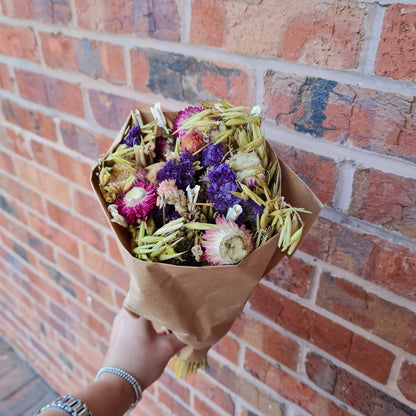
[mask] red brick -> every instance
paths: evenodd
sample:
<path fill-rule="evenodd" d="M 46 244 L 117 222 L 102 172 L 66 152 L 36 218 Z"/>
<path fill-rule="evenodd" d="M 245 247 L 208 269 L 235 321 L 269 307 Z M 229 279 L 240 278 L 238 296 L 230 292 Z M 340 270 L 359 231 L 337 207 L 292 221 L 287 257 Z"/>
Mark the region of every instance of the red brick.
<path fill-rule="evenodd" d="M 77 71 L 78 69 L 78 64 L 75 50 L 77 41 L 74 38 L 58 33 L 57 34 L 44 32 L 39 32 L 42 47 L 42 51 L 46 65 L 55 68 L 65 69 Z"/>
<path fill-rule="evenodd" d="M 91 225 L 73 214 L 53 203 L 49 202 L 47 204 L 47 209 L 49 217 L 57 224 L 65 229 L 74 236 L 84 241 L 98 250 L 103 251 L 104 249 L 104 236 L 100 229 Z"/>
<path fill-rule="evenodd" d="M 351 342 L 352 335 L 351 331 L 315 312 L 273 291 L 260 284 L 253 292 L 249 300 L 252 309 L 261 313 L 284 328 L 287 329 L 296 335 L 314 344 L 340 359 L 346 361 Z"/>
<path fill-rule="evenodd" d="M 326 359 L 314 353 L 308 353 L 306 363 L 306 371 L 308 376 L 316 385 L 354 409 L 363 414 L 368 416 L 377 414 L 381 415 L 410 416 L 414 416 L 414 410 L 402 403 L 397 399 L 374 387 L 343 369 L 335 365 Z"/>
<path fill-rule="evenodd" d="M 114 83 L 119 84 L 124 84 L 126 81 L 126 70 L 124 62 L 123 49 L 121 46 L 103 42 L 99 43 L 99 50 L 100 60 L 102 72 L 102 77 L 107 80 Z"/>
<path fill-rule="evenodd" d="M 10 100 L 4 99 L 2 102 L 2 111 L 6 120 L 24 129 L 32 132 L 52 141 L 56 141 L 56 134 L 54 122 L 52 118 L 38 111 L 31 110 L 21 106 L 18 104 Z"/>
<path fill-rule="evenodd" d="M 189 384 L 200 393 L 204 395 L 208 399 L 224 410 L 228 414 L 234 414 L 235 409 L 235 405 L 232 396 L 212 382 L 210 378 L 200 370 L 197 374 L 187 377 L 186 382 Z"/>
<path fill-rule="evenodd" d="M 255 353 L 250 350 L 246 350 L 245 362 L 244 366 L 245 370 L 271 388 L 278 394 L 288 400 L 304 409 L 315 416 L 348 416 L 347 411 L 343 410 L 308 386 L 265 360 Z"/>
<path fill-rule="evenodd" d="M 416 74 L 414 53 L 414 49 L 416 45 L 416 37 L 414 29 L 414 22 L 416 18 L 416 5 L 395 4 L 388 7 L 384 16 L 382 31 L 377 51 L 375 66 L 375 74 L 380 76 L 392 78 L 416 81 Z"/>
<path fill-rule="evenodd" d="M 90 101 L 93 114 L 98 123 L 105 127 L 110 129 L 119 130 L 123 125 L 130 113 L 130 111 L 138 107 L 138 102 L 124 97 L 95 90 L 90 90 L 89 93 Z"/>
<path fill-rule="evenodd" d="M 42 218 L 29 212 L 29 223 L 31 228 L 37 233 L 41 235 L 52 243 L 59 247 L 73 256 L 76 257 L 78 256 L 78 247 L 77 242 L 74 238 L 48 223 Z"/>
<path fill-rule="evenodd" d="M 371 261 L 362 276 L 364 278 L 382 286 L 399 295 L 414 301 L 416 300 L 416 289 L 414 279 L 416 275 L 416 251 L 410 249 L 381 239 L 377 239 L 375 248 L 372 255 Z"/>
<path fill-rule="evenodd" d="M 120 253 L 120 251 L 116 243 L 115 237 L 113 235 L 109 235 L 108 238 L 108 251 L 109 255 L 113 261 L 115 261 L 124 266 L 124 263 Z"/>
<path fill-rule="evenodd" d="M 70 204 L 70 195 L 68 185 L 67 183 L 44 171 L 34 166 L 24 162 L 16 158 L 14 161 L 17 177 L 26 184 L 36 189 L 42 194 L 46 195 L 52 199 L 69 206 Z"/>
<path fill-rule="evenodd" d="M 96 222 L 102 226 L 106 229 L 108 229 L 108 223 L 107 219 L 102 211 L 102 209 L 97 200 L 91 192 L 88 193 L 80 190 L 74 190 L 74 206 L 78 214 L 84 217 Z"/>
<path fill-rule="evenodd" d="M 236 374 L 229 368 L 225 365 L 221 365 L 215 361 L 208 360 L 208 364 L 207 373 L 219 383 L 223 385 L 237 395 L 244 398 L 246 402 L 258 409 L 260 414 L 267 416 L 283 416 L 284 406 L 275 400 L 256 386 L 249 382 L 246 378 L 241 375 Z"/>
<path fill-rule="evenodd" d="M 275 142 L 271 142 L 272 146 L 276 153 L 289 167 L 295 171 L 298 176 L 308 185 L 322 203 L 332 206 L 334 193 L 337 180 L 337 166 L 332 159 L 320 156 L 291 147 L 285 146 Z"/>
<path fill-rule="evenodd" d="M 113 323 L 116 312 L 115 309 L 108 306 L 103 302 L 93 295 L 91 298 L 91 306 L 94 316 L 98 316 L 100 320 L 106 322 L 110 325 L 114 324 Z"/>
<path fill-rule="evenodd" d="M 117 33 L 134 33 L 139 37 L 175 41 L 180 41 L 180 19 L 177 5 L 174 0 L 167 0 L 163 1 L 159 0 L 153 1 L 146 0 L 138 4 L 131 0 L 120 3 L 107 0 L 97 3 L 92 2 L 89 0 L 76 0 L 75 3 L 78 25 L 84 28 L 96 31 L 103 31 Z"/>
<path fill-rule="evenodd" d="M 61 111 L 77 116 L 83 117 L 84 113 L 82 93 L 79 85 L 47 76 L 42 74 L 25 71 L 20 69 L 16 71 L 16 78 L 20 93 L 22 97 L 29 100 L 52 108 Z"/>
<path fill-rule="evenodd" d="M 6 134 L 0 138 L 0 143 L 10 152 L 12 152 L 29 159 L 31 158 L 30 154 L 30 150 L 28 148 L 26 141 L 22 135 L 17 133 L 11 129 L 6 129 Z"/>
<path fill-rule="evenodd" d="M 188 388 L 179 383 L 178 379 L 175 378 L 164 372 L 158 381 L 168 389 L 172 394 L 177 396 L 185 403 L 190 404 L 190 392 Z"/>
<path fill-rule="evenodd" d="M 99 156 L 107 152 L 114 140 L 115 139 L 96 132 L 65 121 L 60 121 L 60 129 L 65 145 L 75 151 L 94 160 L 97 160 Z M 124 118 L 127 118 L 127 112 Z M 121 128 L 121 124 L 120 126 L 117 128 Z"/>
<path fill-rule="evenodd" d="M 414 208 L 416 204 L 416 180 L 405 178 L 375 170 L 367 169 L 365 170 L 358 170 L 355 172 L 351 204 L 349 210 L 349 214 L 370 222 L 381 225 L 391 230 L 397 231 L 410 237 L 416 238 L 416 222 L 414 219 Z"/>
<path fill-rule="evenodd" d="M 416 402 L 416 364 L 412 363 L 408 361 L 404 361 L 401 367 L 400 375 L 397 381 L 397 385 L 402 393 L 407 399 L 411 401 Z"/>
<path fill-rule="evenodd" d="M 175 399 L 172 395 L 168 393 L 161 389 L 159 389 L 158 397 L 158 401 L 170 410 L 174 415 L 183 416 L 193 416 L 191 412 L 187 410 L 184 406 L 177 401 Z"/>
<path fill-rule="evenodd" d="M 312 266 L 299 259 L 294 257 L 290 258 L 284 256 L 280 263 L 269 272 L 264 278 L 279 287 L 287 291 L 302 297 L 307 297 L 307 293 L 313 270 Z"/>
<path fill-rule="evenodd" d="M 13 26 L 2 24 L 0 27 L 0 53 L 3 54 L 18 58 L 26 59 L 33 62 L 38 63 L 40 62 L 35 35 L 32 28 Z"/>
<path fill-rule="evenodd" d="M 26 213 L 24 207 L 19 203 L 15 200 L 13 200 L 9 195 L 3 196 L 5 195 L 0 194 L 0 208 L 8 214 L 12 216 L 22 223 L 26 224 L 27 223 L 26 218 Z"/>
<path fill-rule="evenodd" d="M 101 279 L 88 272 L 79 264 L 74 260 L 63 254 L 56 252 L 56 263 L 61 271 L 71 277 L 71 279 L 84 286 L 98 297 L 111 304 L 113 300 L 111 283 L 107 280 Z"/>
<path fill-rule="evenodd" d="M 251 318 L 244 314 L 241 314 L 234 323 L 231 329 L 233 333 L 250 345 L 256 348 L 280 363 L 295 371 L 297 367 L 299 351 L 299 346 L 296 342 L 284 335 L 279 333 L 271 328 L 252 318 Z"/>
<path fill-rule="evenodd" d="M 396 156 L 410 160 L 416 160 L 416 145 L 413 139 L 416 129 L 416 115 L 412 108 L 413 98 L 392 93 L 378 91 L 340 83 L 320 78 L 308 77 L 298 77 L 269 70 L 264 77 L 264 97 L 265 117 L 274 119 L 277 125 L 281 124 L 302 133 L 308 133 L 316 137 L 341 144 L 350 145 L 379 153 Z"/>
<path fill-rule="evenodd" d="M 13 90 L 12 81 L 10 75 L 8 66 L 5 64 L 0 64 L 0 89 L 11 91 Z"/>
<path fill-rule="evenodd" d="M 252 3 L 244 7 L 231 0 L 222 1 L 214 0 L 194 0 L 192 6 L 190 41 L 193 43 L 224 48 L 234 52 L 262 56 L 274 56 L 285 60 L 336 68 L 357 68 L 364 31 L 364 20 L 365 10 L 353 5 L 324 4 L 316 0 L 307 2 L 283 0 L 278 5 L 272 0 Z"/>
<path fill-rule="evenodd" d="M 239 345 L 237 341 L 230 337 L 226 335 L 220 339 L 217 343 L 212 346 L 212 349 L 221 355 L 225 358 L 234 363 L 237 364 L 238 362 Z"/>
<path fill-rule="evenodd" d="M 7 153 L 3 151 L 0 151 L 0 165 L 3 169 L 9 173 L 14 175 L 15 174 L 15 170 L 12 158 L 11 158 L 10 154 Z"/>
<path fill-rule="evenodd" d="M 239 65 L 233 65 L 203 60 L 188 56 L 149 49 L 137 49 L 131 50 L 131 64 L 133 85 L 139 92 L 151 93 L 176 100 L 196 103 L 202 100 L 217 100 L 222 98 L 238 105 L 252 105 L 253 95 L 253 76 L 249 68 Z"/>
<path fill-rule="evenodd" d="M 360 275 L 366 271 L 376 245 L 371 236 L 348 227 L 330 221 L 319 217 L 300 245 L 300 249 L 331 264 Z"/>
<path fill-rule="evenodd" d="M 55 149 L 46 144 L 32 140 L 31 143 L 31 149 L 35 159 L 39 165 L 43 165 L 47 168 L 53 171 L 62 177 L 67 179 L 71 183 L 79 185 L 88 190 L 92 189 L 91 188 L 89 177 L 91 168 L 89 164 L 84 163 L 78 156 L 71 156 Z"/>
<path fill-rule="evenodd" d="M 118 266 L 114 264 L 107 260 L 105 256 L 93 250 L 88 246 L 82 246 L 82 259 L 84 264 L 100 276 L 106 280 L 111 282 L 120 289 L 125 292 L 127 292 L 129 288 L 129 283 L 130 281 L 127 273 L 125 269 Z"/>
<path fill-rule="evenodd" d="M 46 23 L 61 24 L 67 24 L 71 21 L 72 15 L 69 0 L 54 0 L 48 1 L 26 0 L 1 0 L 3 14 L 9 17 L 21 19 L 34 20 Z"/>
<path fill-rule="evenodd" d="M 316 304 L 369 331 L 373 334 L 413 354 L 416 352 L 416 335 L 413 329 L 416 324 L 416 314 L 408 309 L 385 300 L 357 286 L 342 279 L 333 277 L 329 274 L 323 274 L 318 291 Z M 384 374 L 387 370 L 388 364 L 391 358 L 391 354 L 384 354 L 384 359 L 380 361 L 380 368 L 375 369 L 375 371 L 380 371 Z M 382 370 L 383 360 L 386 367 Z"/>
<path fill-rule="evenodd" d="M 15 180 L 5 176 L 0 175 L 0 185 L 2 189 L 12 196 L 39 213 L 44 213 L 44 207 L 41 195 L 25 186 L 23 182 Z"/>
<path fill-rule="evenodd" d="M 213 409 L 214 408 L 204 401 L 200 400 L 197 396 L 195 396 L 194 401 L 194 406 L 193 406 L 199 416 L 220 416 L 220 414 Z"/>

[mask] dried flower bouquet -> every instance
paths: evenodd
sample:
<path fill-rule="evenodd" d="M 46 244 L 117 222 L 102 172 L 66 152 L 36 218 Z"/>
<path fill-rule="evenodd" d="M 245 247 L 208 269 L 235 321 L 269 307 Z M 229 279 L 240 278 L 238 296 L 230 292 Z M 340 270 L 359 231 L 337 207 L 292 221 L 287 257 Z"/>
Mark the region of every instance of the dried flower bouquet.
<path fill-rule="evenodd" d="M 216 103 L 203 103 L 197 107 L 189 107 L 175 114 L 162 112 L 158 104 L 151 109 L 152 115 L 135 110 L 131 114 L 110 151 L 101 158 L 92 175 L 92 182 L 98 198 L 117 235 L 117 241 L 131 278 L 131 286 L 124 305 L 128 310 L 151 320 L 171 330 L 188 345 L 179 353 L 176 366 L 179 375 L 196 369 L 202 363 L 209 347 L 225 334 L 241 310 L 254 287 L 264 274 L 280 261 L 283 252 L 292 255 L 303 235 L 310 227 L 321 209 L 321 205 L 308 188 L 274 154 L 262 133 L 259 109 L 255 107 L 250 113 L 245 107 L 235 107 L 224 101 Z"/>

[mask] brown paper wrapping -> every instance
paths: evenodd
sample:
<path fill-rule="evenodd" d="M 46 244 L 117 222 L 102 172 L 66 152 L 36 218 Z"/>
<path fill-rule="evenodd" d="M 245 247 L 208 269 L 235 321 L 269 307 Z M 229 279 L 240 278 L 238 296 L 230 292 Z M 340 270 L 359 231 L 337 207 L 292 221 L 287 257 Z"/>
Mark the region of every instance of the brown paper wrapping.
<path fill-rule="evenodd" d="M 212 345 L 225 335 L 242 310 L 251 293 L 260 279 L 279 263 L 284 255 L 277 246 L 278 235 L 248 255 L 243 261 L 236 265 L 200 267 L 174 265 L 162 263 L 150 263 L 139 260 L 132 254 L 130 234 L 126 229 L 110 221 L 111 217 L 107 209 L 107 205 L 101 194 L 97 175 L 98 165 L 92 171 L 91 182 L 96 195 L 116 237 L 117 243 L 130 278 L 130 287 L 123 305 L 129 312 L 141 316 L 169 329 L 183 342 L 187 344 L 177 355 L 180 360 L 201 362 Z M 303 237 L 309 230 L 322 208 L 322 204 L 296 174 L 279 159 L 282 182 L 282 194 L 292 206 L 305 208 L 312 214 L 301 214 L 304 224 Z M 121 142 L 126 128 L 132 120 L 129 116 L 113 144 L 112 148 Z M 142 113 L 142 117 L 145 122 L 152 120 L 151 114 Z M 277 158 L 269 145 L 268 146 L 270 160 Z"/>

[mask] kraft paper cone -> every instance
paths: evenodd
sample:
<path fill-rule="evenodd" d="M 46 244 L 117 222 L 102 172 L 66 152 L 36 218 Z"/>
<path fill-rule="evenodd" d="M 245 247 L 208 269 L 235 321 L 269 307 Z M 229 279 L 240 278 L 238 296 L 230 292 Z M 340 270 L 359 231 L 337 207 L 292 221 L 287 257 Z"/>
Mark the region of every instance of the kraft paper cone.
<path fill-rule="evenodd" d="M 130 288 L 123 305 L 128 311 L 169 329 L 183 342 L 187 344 L 177 355 L 178 359 L 187 362 L 201 363 L 210 347 L 226 334 L 240 313 L 253 290 L 262 277 L 278 264 L 284 255 L 277 246 L 279 236 L 277 235 L 247 256 L 243 261 L 236 265 L 212 266 L 205 267 L 181 266 L 162 263 L 150 263 L 139 260 L 132 254 L 130 234 L 126 229 L 110 221 L 111 216 L 107 210 L 107 205 L 100 192 L 97 174 L 99 166 L 97 165 L 91 174 L 91 184 L 116 236 L 117 243 L 130 278 Z M 281 170 L 282 194 L 291 205 L 309 210 L 311 214 L 300 213 L 304 223 L 303 238 L 316 219 L 322 207 L 321 203 L 296 174 L 279 159 Z M 123 138 L 125 129 L 131 122 L 130 116 L 120 131 L 112 147 L 117 146 Z M 153 119 L 150 113 L 142 113 L 143 120 L 147 122 Z M 268 145 L 269 159 L 274 161 L 277 157 Z M 172 120 L 175 115 L 171 113 Z"/>

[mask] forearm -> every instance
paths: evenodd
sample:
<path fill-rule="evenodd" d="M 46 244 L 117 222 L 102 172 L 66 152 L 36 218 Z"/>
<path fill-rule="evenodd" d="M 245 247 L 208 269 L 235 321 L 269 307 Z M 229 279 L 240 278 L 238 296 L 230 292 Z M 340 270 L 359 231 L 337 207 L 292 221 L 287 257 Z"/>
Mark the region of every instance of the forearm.
<path fill-rule="evenodd" d="M 123 379 L 116 375 L 106 373 L 101 375 L 98 381 L 74 393 L 72 396 L 84 403 L 89 409 L 93 416 L 120 416 L 124 415 L 135 400 L 134 392 L 131 386 Z M 58 408 L 50 408 L 41 413 L 42 416 L 63 416 L 68 414 L 66 412 Z"/>

